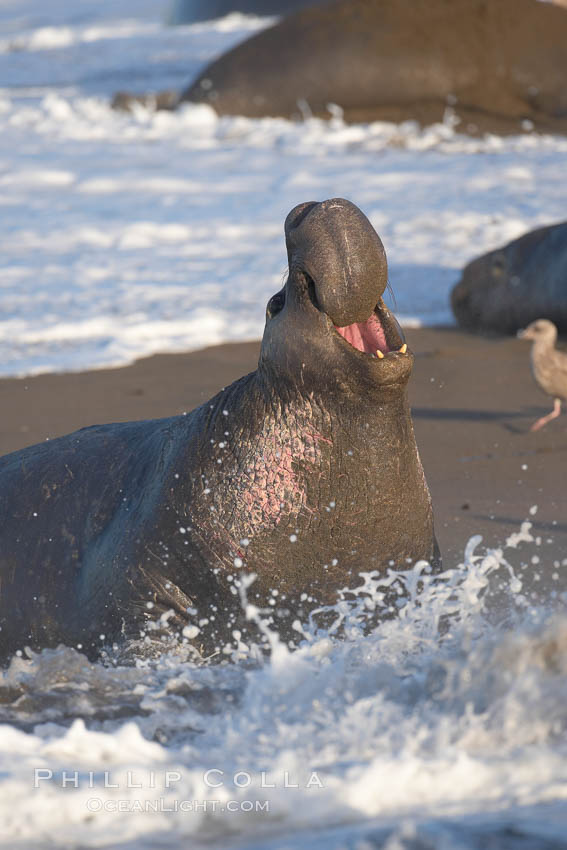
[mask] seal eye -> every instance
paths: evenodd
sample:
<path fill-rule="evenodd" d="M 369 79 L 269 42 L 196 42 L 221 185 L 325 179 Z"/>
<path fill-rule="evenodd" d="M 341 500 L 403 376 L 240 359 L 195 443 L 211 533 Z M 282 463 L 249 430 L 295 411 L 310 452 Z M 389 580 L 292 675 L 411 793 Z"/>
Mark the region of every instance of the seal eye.
<path fill-rule="evenodd" d="M 266 310 L 267 318 L 271 319 L 275 317 L 283 308 L 285 304 L 285 289 L 282 289 L 271 298 L 268 303 Z"/>

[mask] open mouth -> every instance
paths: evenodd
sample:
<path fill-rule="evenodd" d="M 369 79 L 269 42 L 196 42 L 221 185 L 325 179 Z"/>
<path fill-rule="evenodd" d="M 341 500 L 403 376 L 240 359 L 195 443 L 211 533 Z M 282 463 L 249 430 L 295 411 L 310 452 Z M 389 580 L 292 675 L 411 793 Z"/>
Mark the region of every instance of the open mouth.
<path fill-rule="evenodd" d="M 401 330 L 393 314 L 388 310 L 380 299 L 374 311 L 366 321 L 356 323 L 343 327 L 333 326 L 339 335 L 357 350 L 380 360 L 385 359 L 388 355 L 401 354 L 406 354 L 408 350 Z"/>
<path fill-rule="evenodd" d="M 402 330 L 395 317 L 388 309 L 380 297 L 375 308 L 367 320 L 360 322 L 356 322 L 346 326 L 338 326 L 325 314 L 329 326 L 340 337 L 342 342 L 358 352 L 379 361 L 385 360 L 400 355 L 405 355 L 409 353 Z M 269 300 L 266 311 L 268 319 L 272 319 L 282 311 L 286 302 L 286 286 Z M 305 275 L 309 300 L 315 309 L 322 312 L 318 304 L 313 280 L 307 275 Z"/>

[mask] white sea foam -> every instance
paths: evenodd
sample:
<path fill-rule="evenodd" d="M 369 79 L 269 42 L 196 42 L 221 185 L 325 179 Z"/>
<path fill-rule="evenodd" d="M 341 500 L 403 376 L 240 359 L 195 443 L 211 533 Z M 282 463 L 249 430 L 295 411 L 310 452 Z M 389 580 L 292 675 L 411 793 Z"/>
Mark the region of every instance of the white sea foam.
<path fill-rule="evenodd" d="M 364 633 L 371 610 L 382 606 L 386 582 L 371 574 L 362 574 L 359 594 L 334 606 L 333 626 L 317 627 L 315 617 L 301 626 L 303 646 L 293 653 L 271 633 L 272 653 L 263 659 L 241 644 L 231 664 L 200 667 L 172 650 L 159 660 L 128 667 L 91 663 L 73 649 L 58 649 L 15 659 L 0 681 L 0 730 L 2 813 L 0 837 L 9 847 L 23 846 L 49 831 L 61 846 L 103 847 L 198 846 L 207 841 L 226 847 L 415 847 L 416 836 L 445 835 L 448 842 L 423 846 L 481 847 L 509 831 L 506 848 L 545 846 L 530 842 L 530 835 L 560 841 L 567 826 L 567 787 L 565 729 L 567 722 L 567 616 L 548 611 L 549 589 L 534 598 L 529 575 L 514 567 L 518 538 L 502 549 L 483 553 L 479 538 L 471 539 L 462 565 L 434 578 L 419 564 L 396 580 L 404 595 L 398 616 Z M 530 546 L 529 523 L 521 531 L 525 545 Z"/>

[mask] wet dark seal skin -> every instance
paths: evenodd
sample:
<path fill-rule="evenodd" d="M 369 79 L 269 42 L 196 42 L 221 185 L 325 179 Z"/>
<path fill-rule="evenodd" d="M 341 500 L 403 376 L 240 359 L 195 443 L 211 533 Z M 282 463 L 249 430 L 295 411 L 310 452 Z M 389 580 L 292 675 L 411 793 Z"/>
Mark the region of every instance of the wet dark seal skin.
<path fill-rule="evenodd" d="M 140 629 L 154 637 L 186 627 L 185 634 L 206 656 L 218 651 L 236 628 L 248 634 L 237 588 L 242 572 L 258 576 L 248 592 L 249 601 L 269 609 L 284 636 L 292 636 L 291 623 L 319 602 L 335 602 L 337 589 L 360 584 L 360 570 L 386 570 L 391 562 L 399 569 L 419 559 L 437 559 L 430 498 L 416 446 L 406 392 L 414 360 L 381 297 L 387 282 L 387 263 L 382 243 L 363 212 L 344 199 L 298 205 L 287 217 L 285 227 L 290 271 L 286 286 L 269 300 L 258 368 L 185 417 L 89 427 L 68 436 L 7 455 L 0 459 L 0 648 L 4 657 L 23 646 L 42 647 L 65 643 L 95 656 L 101 645 L 139 636 Z M 166 624 L 154 635 L 149 624 L 165 614 Z"/>
<path fill-rule="evenodd" d="M 567 10 L 535 0 L 342 0 L 297 12 L 225 53 L 204 69 L 181 96 L 168 92 L 142 101 L 171 109 L 184 101 L 209 103 L 219 115 L 304 117 L 309 114 L 330 118 L 329 102 L 342 108 L 346 121 L 415 119 L 425 125 L 442 120 L 447 106 L 451 106 L 462 121 L 458 128 L 466 132 L 519 133 L 530 127 L 567 134 Z M 115 97 L 114 106 L 127 109 L 136 98 L 123 93 Z"/>
<path fill-rule="evenodd" d="M 536 229 L 498 249 L 485 254 L 469 263 L 463 271 L 461 279 L 452 290 L 451 299 L 452 309 L 459 324 L 466 329 L 478 332 L 512 334 L 539 318 L 545 318 L 553 322 L 561 333 L 567 333 L 567 221 L 559 224 Z"/>

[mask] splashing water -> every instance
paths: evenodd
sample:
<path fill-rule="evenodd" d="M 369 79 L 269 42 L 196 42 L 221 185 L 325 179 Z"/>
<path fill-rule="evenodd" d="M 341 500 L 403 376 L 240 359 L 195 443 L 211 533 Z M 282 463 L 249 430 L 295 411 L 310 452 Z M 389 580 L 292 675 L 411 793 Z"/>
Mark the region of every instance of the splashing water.
<path fill-rule="evenodd" d="M 360 586 L 296 626 L 302 642 L 292 653 L 245 597 L 252 578 L 241 581 L 241 594 L 249 618 L 255 620 L 271 647 L 267 656 L 236 637 L 232 659 L 221 665 L 199 665 L 183 656 L 183 647 L 129 667 L 117 662 L 92 663 L 73 649 L 63 647 L 15 658 L 0 679 L 0 748 L 3 758 L 0 841 L 11 848 L 28 846 L 137 847 L 220 846 L 224 847 L 463 848 L 492 846 L 511 848 L 560 847 L 567 827 L 567 639 L 566 592 L 544 590 L 535 573 L 521 574 L 512 564 L 515 548 L 533 543 L 529 521 L 499 549 L 480 552 L 481 537 L 470 538 L 461 565 L 434 576 L 423 562 L 399 574 L 362 573 Z M 377 612 L 391 615 L 369 630 Z M 398 600 L 396 617 L 389 612 L 393 592 Z"/>

